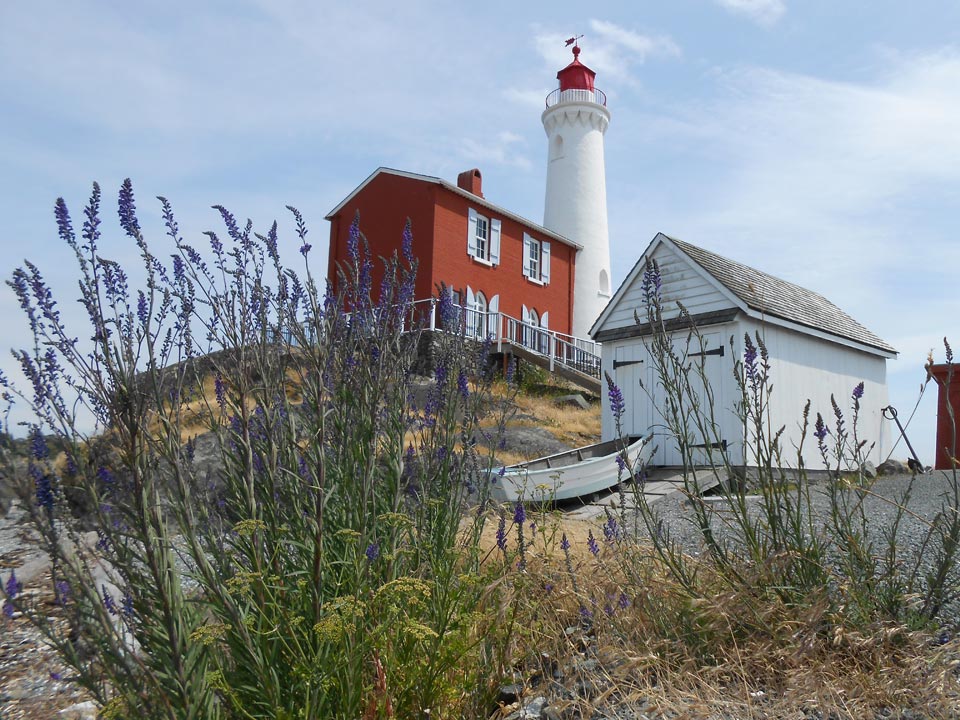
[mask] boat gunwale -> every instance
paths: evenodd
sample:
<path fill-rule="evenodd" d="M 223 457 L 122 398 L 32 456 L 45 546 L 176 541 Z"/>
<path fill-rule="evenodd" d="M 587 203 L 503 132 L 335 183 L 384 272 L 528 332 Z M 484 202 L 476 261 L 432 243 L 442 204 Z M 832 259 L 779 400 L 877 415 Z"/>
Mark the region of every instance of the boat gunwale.
<path fill-rule="evenodd" d="M 538 472 L 545 470 L 557 471 L 576 466 L 607 459 L 621 451 L 628 451 L 639 442 L 645 440 L 644 436 L 637 435 L 624 438 L 616 438 L 556 453 L 507 466 L 504 471 L 504 475 L 515 475 L 523 473 Z M 550 461 L 569 458 L 568 457 L 580 458 L 573 463 L 554 466 L 549 465 Z M 584 451 L 596 452 L 605 446 L 609 447 L 609 451 L 601 454 L 594 454 L 588 457 L 581 457 Z"/>

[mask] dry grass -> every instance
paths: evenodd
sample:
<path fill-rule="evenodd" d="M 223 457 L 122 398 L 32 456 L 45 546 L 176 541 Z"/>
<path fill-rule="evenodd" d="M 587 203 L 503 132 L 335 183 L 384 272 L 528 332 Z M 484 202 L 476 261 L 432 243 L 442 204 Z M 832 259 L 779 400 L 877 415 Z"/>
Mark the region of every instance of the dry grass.
<path fill-rule="evenodd" d="M 586 411 L 571 405 L 557 405 L 552 397 L 544 396 L 519 394 L 515 401 L 520 415 L 529 417 L 522 417 L 516 422 L 520 426 L 538 426 L 549 430 L 558 440 L 577 446 L 598 441 L 600 434 L 600 405 L 594 402 Z"/>
<path fill-rule="evenodd" d="M 507 559 L 496 547 L 497 516 L 492 517 L 482 539 L 490 563 L 501 563 L 505 576 L 500 585 L 510 597 L 498 597 L 499 625 L 509 620 L 513 639 L 511 664 L 523 679 L 527 699 L 545 694 L 561 717 L 590 717 L 601 708 L 606 714 L 597 717 L 788 718 L 828 717 L 846 718 L 899 717 L 904 708 L 928 718 L 960 718 L 960 641 L 936 647 L 928 634 L 889 625 L 847 630 L 828 614 L 828 604 L 812 600 L 807 607 L 787 607 L 772 597 L 726 589 L 705 561 L 697 568 L 701 598 L 691 598 L 664 571 L 649 548 L 639 547 L 626 551 L 604 542 L 599 520 L 587 521 L 528 512 L 527 528 L 532 520 L 538 523 L 523 573 L 516 569 L 516 536 L 511 533 Z M 559 542 L 564 533 L 570 541 L 571 577 Z M 586 539 L 591 530 L 602 549 L 596 558 L 588 551 Z M 591 608 L 592 620 L 586 625 L 581 623 L 580 607 Z M 624 608 L 612 601 L 623 591 L 630 601 Z M 495 717 L 505 718 L 518 707 L 513 703 Z"/>
<path fill-rule="evenodd" d="M 558 405 L 555 401 L 555 394 L 564 391 L 571 393 L 579 392 L 576 388 L 560 384 L 554 386 L 554 395 L 519 392 L 515 394 L 502 382 L 494 385 L 493 392 L 495 400 L 502 402 L 509 399 L 514 409 L 508 418 L 504 429 L 507 433 L 516 428 L 539 428 L 549 433 L 559 442 L 571 448 L 584 446 L 599 441 L 601 433 L 600 405 L 593 402 L 586 411 L 570 404 Z M 511 448 L 495 452 L 498 462 L 509 465 L 533 459 L 539 455 L 537 448 L 524 449 Z M 496 418 L 489 417 L 480 421 L 481 426 L 489 428 L 496 423 Z"/>

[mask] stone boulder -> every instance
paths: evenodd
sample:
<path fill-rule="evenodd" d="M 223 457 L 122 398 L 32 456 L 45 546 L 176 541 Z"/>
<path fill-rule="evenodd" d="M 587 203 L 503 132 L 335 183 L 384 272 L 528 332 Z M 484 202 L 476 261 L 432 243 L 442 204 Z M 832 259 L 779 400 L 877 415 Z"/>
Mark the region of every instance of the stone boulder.
<path fill-rule="evenodd" d="M 876 469 L 878 474 L 882 476 L 891 475 L 905 474 L 909 472 L 907 465 L 901 461 L 891 458 L 880 464 Z"/>

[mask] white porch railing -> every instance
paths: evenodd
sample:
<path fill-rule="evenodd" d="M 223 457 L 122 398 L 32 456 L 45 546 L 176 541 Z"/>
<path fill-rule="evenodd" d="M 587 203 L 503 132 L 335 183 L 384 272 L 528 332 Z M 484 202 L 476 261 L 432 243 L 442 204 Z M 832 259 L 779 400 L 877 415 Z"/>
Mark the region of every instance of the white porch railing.
<path fill-rule="evenodd" d="M 527 323 L 501 312 L 482 312 L 458 305 L 453 305 L 457 316 L 452 324 L 458 330 L 463 329 L 466 335 L 481 340 L 488 339 L 495 343 L 498 351 L 502 351 L 504 343 L 520 346 L 547 359 L 549 371 L 553 371 L 556 365 L 561 365 L 600 379 L 600 344 L 585 338 L 580 338 Z M 434 331 L 446 329 L 438 316 L 438 299 L 433 298 L 414 302 L 411 308 L 411 321 L 415 324 L 422 323 L 424 328 Z"/>

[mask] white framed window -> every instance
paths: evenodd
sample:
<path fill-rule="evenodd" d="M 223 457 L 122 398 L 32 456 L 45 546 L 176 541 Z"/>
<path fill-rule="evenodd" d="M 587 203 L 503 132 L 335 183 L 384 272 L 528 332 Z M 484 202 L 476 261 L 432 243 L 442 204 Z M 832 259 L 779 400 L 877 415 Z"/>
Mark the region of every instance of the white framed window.
<path fill-rule="evenodd" d="M 483 216 L 477 215 L 476 221 L 475 242 L 476 256 L 482 258 L 487 258 L 489 247 L 489 219 Z"/>
<path fill-rule="evenodd" d="M 526 273 L 527 277 L 540 279 L 541 254 L 541 242 L 531 238 L 526 244 Z"/>
<path fill-rule="evenodd" d="M 475 260 L 483 264 L 498 265 L 500 258 L 501 221 L 495 218 L 489 218 L 478 213 L 475 209 L 470 208 L 468 212 L 467 253 Z"/>
<path fill-rule="evenodd" d="M 523 274 L 527 279 L 539 284 L 548 284 L 550 279 L 550 266 L 551 250 L 549 241 L 541 241 L 524 232 L 523 241 L 524 246 L 523 259 Z"/>
<path fill-rule="evenodd" d="M 467 335 L 480 338 L 486 336 L 486 331 L 488 304 L 485 294 L 481 291 L 475 291 L 468 285 L 466 289 L 466 323 L 465 323 Z"/>

